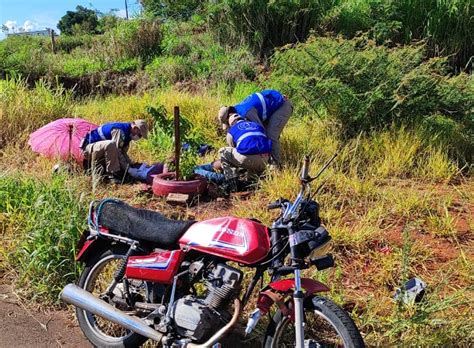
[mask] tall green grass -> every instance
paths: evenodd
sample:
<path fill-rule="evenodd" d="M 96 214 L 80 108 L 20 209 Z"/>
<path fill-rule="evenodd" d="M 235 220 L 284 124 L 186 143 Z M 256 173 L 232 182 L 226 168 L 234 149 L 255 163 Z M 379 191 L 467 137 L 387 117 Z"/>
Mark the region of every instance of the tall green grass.
<path fill-rule="evenodd" d="M 0 149 L 9 143 L 13 143 L 25 140 L 28 133 L 33 131 L 49 122 L 59 118 L 70 116 L 72 104 L 72 95 L 71 91 L 65 89 L 60 86 L 55 88 L 43 81 L 36 82 L 34 88 L 30 89 L 25 80 L 20 78 L 9 78 L 5 80 L 0 80 L 0 122 L 2 126 L 0 129 Z"/>
<path fill-rule="evenodd" d="M 1 272 L 14 271 L 18 277 L 18 285 L 26 291 L 28 297 L 41 301 L 48 301 L 55 302 L 60 290 L 66 283 L 75 281 L 78 275 L 79 265 L 74 262 L 76 251 L 76 244 L 84 226 L 87 206 L 87 196 L 81 196 L 77 183 L 64 176 L 57 176 L 48 181 L 41 181 L 14 173 L 0 175 L 0 222 L 2 234 L 2 245 L 0 249 L 0 258 L 3 259 Z"/>

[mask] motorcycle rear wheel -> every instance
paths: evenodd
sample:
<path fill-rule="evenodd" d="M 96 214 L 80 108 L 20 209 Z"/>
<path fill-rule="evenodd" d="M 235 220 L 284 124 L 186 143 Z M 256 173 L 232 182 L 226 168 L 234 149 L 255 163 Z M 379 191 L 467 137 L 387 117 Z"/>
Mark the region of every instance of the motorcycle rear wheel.
<path fill-rule="evenodd" d="M 147 338 L 125 329 L 118 325 L 90 313 L 79 308 L 76 308 L 76 315 L 81 329 L 85 335 L 94 346 L 119 348 L 128 347 L 137 347 L 145 342 Z M 78 286 L 98 297 L 105 292 L 105 290 L 112 281 L 115 272 L 126 251 L 124 248 L 108 249 L 97 254 L 87 261 L 84 269 L 79 279 Z"/>
<path fill-rule="evenodd" d="M 365 347 L 365 345 L 359 331 L 350 317 L 344 310 L 328 299 L 319 296 L 315 296 L 305 301 L 305 340 L 313 339 L 316 347 L 334 347 L 357 348 Z M 295 347 L 295 332 L 293 323 L 289 318 L 282 315 L 281 311 L 278 310 L 270 321 L 267 330 L 263 346 L 266 348 Z"/>

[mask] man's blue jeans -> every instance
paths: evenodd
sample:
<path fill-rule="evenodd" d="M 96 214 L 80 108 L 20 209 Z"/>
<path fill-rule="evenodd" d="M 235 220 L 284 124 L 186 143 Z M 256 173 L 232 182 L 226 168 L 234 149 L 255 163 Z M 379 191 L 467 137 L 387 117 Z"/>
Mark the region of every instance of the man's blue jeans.
<path fill-rule="evenodd" d="M 193 171 L 196 174 L 198 174 L 204 177 L 208 180 L 217 184 L 221 184 L 225 181 L 225 177 L 224 174 L 215 172 L 213 168 L 212 163 L 207 163 L 209 164 L 200 165 L 195 167 Z"/>

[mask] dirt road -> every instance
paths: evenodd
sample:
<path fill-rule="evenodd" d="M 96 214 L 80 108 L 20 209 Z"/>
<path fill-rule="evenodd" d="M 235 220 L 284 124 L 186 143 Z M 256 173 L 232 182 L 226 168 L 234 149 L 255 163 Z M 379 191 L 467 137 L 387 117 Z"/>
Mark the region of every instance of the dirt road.
<path fill-rule="evenodd" d="M 69 318 L 69 314 L 65 311 L 44 311 L 28 308 L 18 301 L 17 295 L 13 294 L 9 285 L 0 285 L 0 348 L 21 347 L 75 347 L 83 348 L 92 347 L 85 338 L 76 323 Z"/>

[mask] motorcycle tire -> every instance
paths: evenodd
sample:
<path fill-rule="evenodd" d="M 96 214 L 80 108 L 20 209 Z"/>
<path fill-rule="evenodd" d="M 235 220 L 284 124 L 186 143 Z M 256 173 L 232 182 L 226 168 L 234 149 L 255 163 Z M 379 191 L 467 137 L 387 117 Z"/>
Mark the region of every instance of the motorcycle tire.
<path fill-rule="evenodd" d="M 195 175 L 194 179 L 186 181 L 182 180 L 176 180 L 174 171 L 173 172 L 165 173 L 156 175 L 153 180 L 152 187 L 153 193 L 158 196 L 166 196 L 171 193 L 192 194 L 203 194 L 207 189 L 207 181 L 202 177 L 198 175 Z"/>
<path fill-rule="evenodd" d="M 360 333 L 355 324 L 347 312 L 328 299 L 320 296 L 315 296 L 305 300 L 304 310 L 305 312 L 305 340 L 309 339 L 311 334 L 308 330 L 312 323 L 307 322 L 310 312 L 324 321 L 316 329 L 319 335 L 325 336 L 324 330 L 328 328 L 332 329 L 337 335 L 337 342 L 332 342 L 325 343 L 316 341 L 319 347 L 327 347 L 363 348 L 365 345 Z M 290 318 L 284 316 L 279 309 L 270 320 L 267 330 L 263 345 L 266 348 L 272 348 L 289 346 L 294 347 L 294 330 L 288 330 L 288 326 L 294 326 Z M 286 339 L 291 342 L 285 345 L 284 337 L 285 331 L 287 335 Z M 322 337 L 326 340 L 330 340 L 330 337 Z M 324 325 L 325 329 L 320 330 Z"/>
<path fill-rule="evenodd" d="M 90 313 L 79 308 L 76 308 L 76 315 L 81 329 L 85 335 L 94 346 L 99 347 L 121 348 L 128 347 L 137 347 L 143 344 L 147 338 L 127 330 L 115 324 L 105 320 L 99 317 L 97 318 Z M 123 259 L 126 252 L 126 248 L 114 248 L 99 252 L 86 261 L 86 265 L 79 279 L 78 286 L 92 293 L 98 284 L 96 282 L 102 275 L 104 269 L 110 273 L 105 275 L 110 279 L 115 272 L 117 264 Z M 120 337 L 113 336 L 104 330 L 115 332 L 120 332 Z M 106 269 L 107 265 L 114 261 L 116 263 L 110 269 Z"/>

